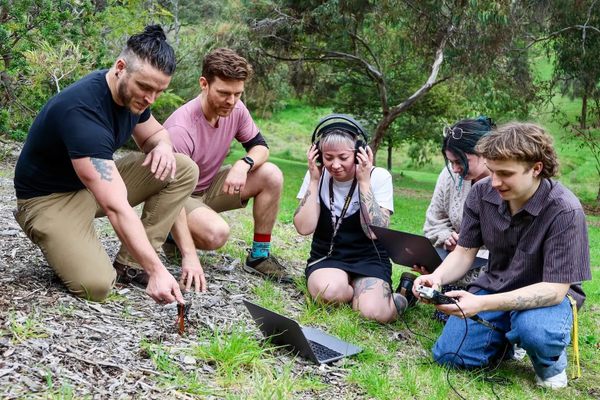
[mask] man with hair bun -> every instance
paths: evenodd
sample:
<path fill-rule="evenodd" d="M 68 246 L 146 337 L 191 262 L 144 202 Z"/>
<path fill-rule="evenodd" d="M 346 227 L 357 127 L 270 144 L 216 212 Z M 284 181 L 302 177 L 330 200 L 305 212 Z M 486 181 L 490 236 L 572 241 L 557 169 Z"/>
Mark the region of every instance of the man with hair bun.
<path fill-rule="evenodd" d="M 124 283 L 132 282 L 145 286 L 148 294 L 158 303 L 184 302 L 179 285 L 162 263 L 157 254 L 185 200 L 192 191 L 198 176 L 197 166 L 187 157 L 174 154 L 168 133 L 151 114 L 150 107 L 169 84 L 176 65 L 175 55 L 161 27 L 154 25 L 128 39 L 126 46 L 110 69 L 95 71 L 70 86 L 49 100 L 34 120 L 16 166 L 14 182 L 17 198 L 16 219 L 29 238 L 40 247 L 47 261 L 70 291 L 78 296 L 97 301 L 105 299 L 117 278 Z M 96 234 L 93 219 L 106 215 L 122 243 L 113 265 Z M 131 136 L 143 152 L 131 154 L 115 161 L 114 154 Z M 132 207 L 143 202 L 144 206 L 141 219 Z M 201 269 L 190 272 L 197 277 Z"/>
<path fill-rule="evenodd" d="M 518 345 L 527 352 L 534 368 L 538 385 L 555 389 L 567 386 L 567 361 L 566 348 L 569 344 L 574 314 L 583 304 L 585 296 L 581 286 L 582 281 L 591 279 L 588 238 L 584 212 L 577 197 L 561 184 L 551 178 L 558 172 L 558 160 L 549 134 L 540 126 L 528 123 L 510 123 L 501 126 L 479 140 L 475 150 L 484 160 L 490 175 L 473 185 L 465 204 L 460 236 L 456 247 L 433 274 L 419 276 L 415 281 L 413 291 L 418 298 L 417 286 L 422 285 L 436 289 L 463 276 L 468 269 L 480 247 L 485 244 L 490 253 L 488 269 L 464 291 L 452 291 L 445 294 L 456 300 L 456 304 L 437 305 L 438 310 L 451 315 L 433 349 L 434 359 L 441 364 L 464 368 L 484 367 L 509 357 L 513 345 Z M 470 318 L 476 316 L 492 324 L 481 324 Z"/>
<path fill-rule="evenodd" d="M 164 245 L 165 253 L 172 254 L 179 248 L 183 265 L 197 261 L 196 249 L 211 250 L 222 247 L 228 239 L 230 230 L 229 225 L 218 213 L 245 207 L 252 197 L 253 201 L 254 235 L 252 248 L 243 267 L 246 271 L 280 282 L 290 282 L 291 278 L 280 263 L 271 253 L 271 235 L 277 216 L 283 184 L 283 176 L 278 167 L 267 161 L 269 154 L 268 146 L 245 105 L 240 99 L 244 91 L 245 82 L 251 78 L 253 71 L 247 60 L 230 49 L 218 47 L 205 56 L 199 81 L 201 92 L 199 96 L 177 109 L 165 122 L 176 152 L 190 156 L 199 167 L 200 176 L 193 194 L 187 201 L 171 232 L 173 238 Z M 241 143 L 247 154 L 232 165 L 222 166 L 234 139 Z M 202 287 L 206 285 L 203 276 Z"/>

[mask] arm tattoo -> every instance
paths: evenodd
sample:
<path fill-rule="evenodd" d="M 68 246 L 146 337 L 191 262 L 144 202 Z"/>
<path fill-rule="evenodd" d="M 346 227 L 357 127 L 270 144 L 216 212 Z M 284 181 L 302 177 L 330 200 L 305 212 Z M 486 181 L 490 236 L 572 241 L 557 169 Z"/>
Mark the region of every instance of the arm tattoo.
<path fill-rule="evenodd" d="M 307 200 L 307 199 L 311 194 L 311 193 L 310 189 L 307 189 L 307 190 L 304 197 L 303 197 L 294 214 L 295 217 L 298 213 L 299 213 L 301 209 L 305 204 Z"/>
<path fill-rule="evenodd" d="M 97 172 L 100 173 L 101 180 L 112 181 L 112 167 L 107 160 L 95 158 L 90 158 L 90 160 Z"/>
<path fill-rule="evenodd" d="M 555 297 L 552 293 L 545 293 L 535 293 L 529 296 L 519 296 L 515 299 L 510 302 L 510 309 L 515 310 L 524 310 L 542 307 L 548 306 L 553 304 Z"/>
<path fill-rule="evenodd" d="M 384 227 L 389 226 L 390 218 L 389 213 L 383 211 L 383 210 L 376 201 L 371 187 L 367 193 L 360 192 L 360 205 L 363 217 L 361 220 L 361 225 L 365 234 L 369 237 L 373 236 L 369 229 L 368 225 L 372 225 Z"/>

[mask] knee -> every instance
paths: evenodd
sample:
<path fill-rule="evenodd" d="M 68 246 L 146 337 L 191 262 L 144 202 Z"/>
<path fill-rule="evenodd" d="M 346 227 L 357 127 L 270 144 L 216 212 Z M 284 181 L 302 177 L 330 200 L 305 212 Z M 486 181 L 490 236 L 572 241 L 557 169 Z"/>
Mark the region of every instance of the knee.
<path fill-rule="evenodd" d="M 469 354 L 463 351 L 458 352 L 462 337 L 445 337 L 442 335 L 436 342 L 432 350 L 433 359 L 439 364 L 445 366 L 453 368 L 459 368 L 470 369 L 482 367 L 486 365 L 486 362 L 475 354 Z"/>
<path fill-rule="evenodd" d="M 381 304 L 363 303 L 358 305 L 358 310 L 361 316 L 367 319 L 375 321 L 381 323 L 387 323 L 392 321 L 396 319 L 397 314 L 396 310 L 390 307 L 386 307 Z"/>
<path fill-rule="evenodd" d="M 176 164 L 176 175 L 177 181 L 189 183 L 193 189 L 195 187 L 198 181 L 199 175 L 199 170 L 197 164 L 187 156 L 182 154 L 175 154 Z"/>
<path fill-rule="evenodd" d="M 347 285 L 343 285 L 339 283 L 329 282 L 312 282 L 309 286 L 309 291 L 312 297 L 318 301 L 325 303 L 347 303 L 352 298 L 347 298 L 346 293 L 347 289 Z"/>
<path fill-rule="evenodd" d="M 529 353 L 538 353 L 537 349 L 545 348 L 549 343 L 553 341 L 553 333 L 541 326 L 536 328 L 513 324 L 511 331 L 509 334 L 511 338 L 516 338 L 515 342 Z"/>
<path fill-rule="evenodd" d="M 283 185 L 284 180 L 282 171 L 274 164 L 267 162 L 260 167 L 261 171 L 261 179 L 264 183 L 265 187 L 278 192 L 281 192 Z"/>
<path fill-rule="evenodd" d="M 226 222 L 220 220 L 220 222 L 211 224 L 211 226 L 203 226 L 202 228 L 190 229 L 195 243 L 196 247 L 203 250 L 214 250 L 222 247 L 228 240 L 230 232 L 230 228 Z"/>
<path fill-rule="evenodd" d="M 68 289 L 75 295 L 84 299 L 96 302 L 100 302 L 106 299 L 113 287 L 116 278 L 116 274 L 113 269 L 112 273 L 102 277 L 96 276 L 70 282 L 65 282 Z"/>

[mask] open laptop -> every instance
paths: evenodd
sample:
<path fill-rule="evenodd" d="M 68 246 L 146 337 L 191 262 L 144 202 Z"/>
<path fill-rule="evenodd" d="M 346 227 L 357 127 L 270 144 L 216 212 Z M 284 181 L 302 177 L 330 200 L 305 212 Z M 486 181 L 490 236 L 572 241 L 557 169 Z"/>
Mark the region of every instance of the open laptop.
<path fill-rule="evenodd" d="M 279 345 L 289 347 L 302 357 L 310 360 L 317 364 L 323 364 L 332 362 L 339 359 L 359 353 L 362 349 L 349 343 L 327 334 L 316 328 L 302 327 L 295 321 L 289 318 L 255 304 L 243 299 L 245 305 L 265 337 L 270 338 L 273 343 Z"/>
<path fill-rule="evenodd" d="M 429 239 L 423 236 L 376 226 L 370 225 L 371 229 L 385 248 L 390 258 L 397 264 L 411 267 L 414 265 L 419 265 L 423 266 L 431 273 L 439 266 L 449 253 L 447 250 L 433 246 Z M 470 268 L 470 269 L 481 267 L 487 264 L 488 260 L 480 257 L 476 257 Z"/>

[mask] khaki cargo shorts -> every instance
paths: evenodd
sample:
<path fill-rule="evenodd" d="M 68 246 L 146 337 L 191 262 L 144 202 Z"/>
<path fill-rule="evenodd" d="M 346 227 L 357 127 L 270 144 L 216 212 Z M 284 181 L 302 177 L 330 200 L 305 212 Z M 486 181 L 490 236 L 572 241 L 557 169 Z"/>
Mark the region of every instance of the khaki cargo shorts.
<path fill-rule="evenodd" d="M 230 210 L 245 208 L 249 200 L 243 201 L 239 192 L 231 195 L 222 191 L 223 185 L 232 165 L 226 165 L 221 167 L 219 171 L 208 188 L 200 192 L 193 193 L 186 201 L 184 206 L 187 214 L 189 214 L 194 210 L 201 207 L 207 207 L 218 213 Z"/>

